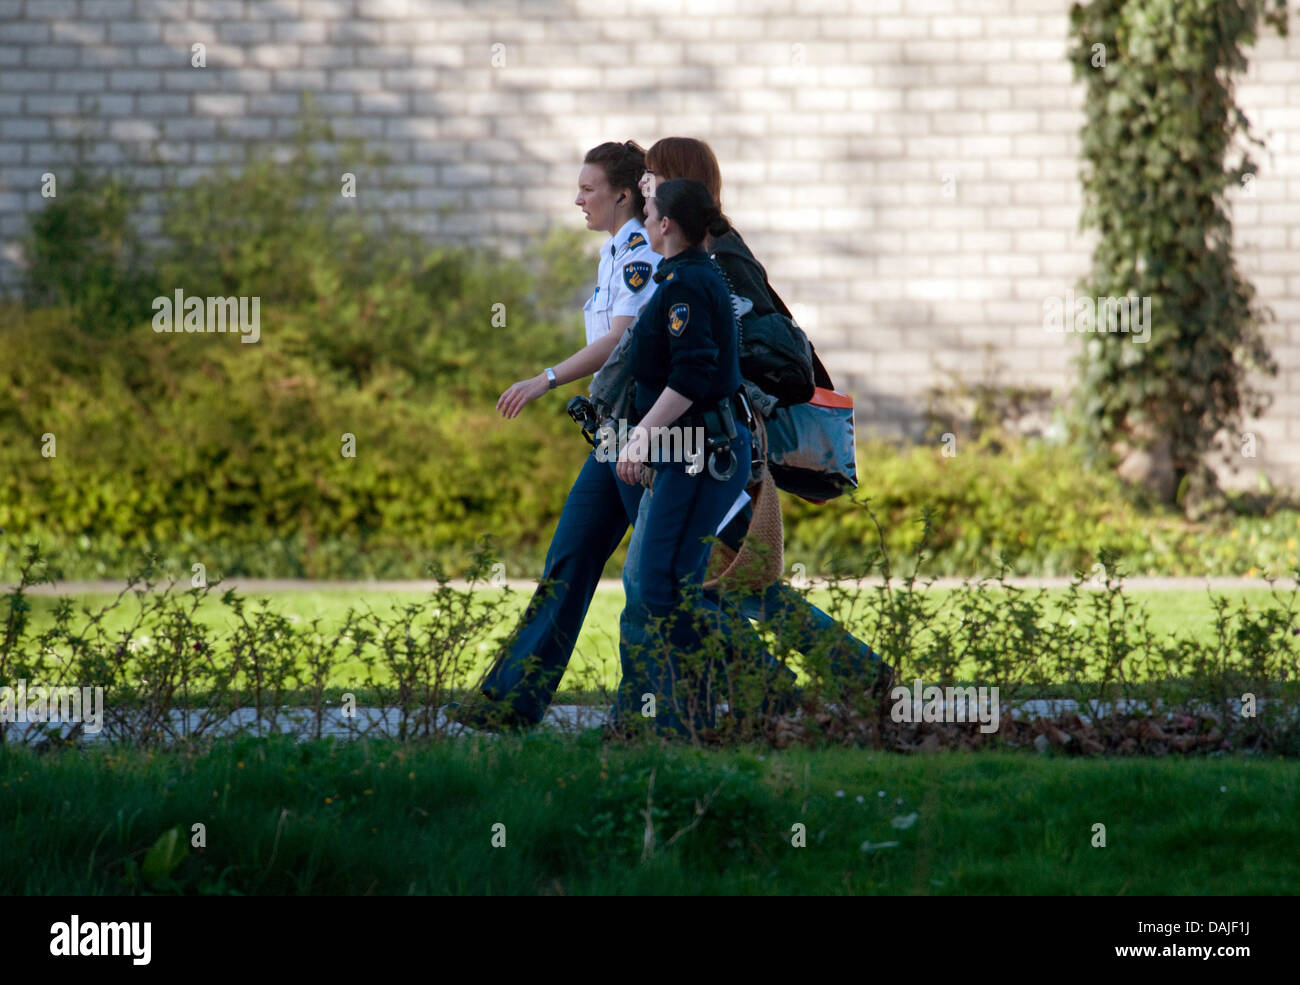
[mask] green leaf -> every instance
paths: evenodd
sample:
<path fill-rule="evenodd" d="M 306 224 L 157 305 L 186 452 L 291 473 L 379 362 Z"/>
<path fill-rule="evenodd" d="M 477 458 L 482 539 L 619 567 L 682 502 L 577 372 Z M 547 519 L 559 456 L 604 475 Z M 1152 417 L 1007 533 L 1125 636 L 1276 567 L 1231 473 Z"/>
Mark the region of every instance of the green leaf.
<path fill-rule="evenodd" d="M 188 846 L 185 841 L 180 827 L 177 826 L 163 833 L 156 841 L 147 854 L 142 867 L 142 875 L 150 884 L 154 884 L 171 873 L 184 859 L 188 853 Z"/>

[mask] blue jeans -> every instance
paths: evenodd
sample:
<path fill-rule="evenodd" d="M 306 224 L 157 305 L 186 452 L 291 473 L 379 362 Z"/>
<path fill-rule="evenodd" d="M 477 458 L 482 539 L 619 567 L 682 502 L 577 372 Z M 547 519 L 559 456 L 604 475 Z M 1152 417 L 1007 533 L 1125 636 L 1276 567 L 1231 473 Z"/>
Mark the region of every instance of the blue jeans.
<path fill-rule="evenodd" d="M 863 678 L 874 678 L 883 659 L 869 645 L 855 637 L 826 613 L 808 601 L 801 593 L 785 582 L 778 582 L 768 587 L 762 594 L 748 594 L 737 599 L 741 613 L 747 618 L 759 621 L 770 621 L 771 627 L 786 646 L 807 656 L 821 646 L 829 646 L 829 668 L 832 675 L 844 681 L 855 682 Z"/>
<path fill-rule="evenodd" d="M 748 620 L 756 620 L 774 631 L 783 648 L 794 650 L 808 657 L 822 647 L 828 648 L 830 676 L 850 687 L 876 678 L 884 659 L 869 644 L 859 639 L 786 582 L 776 582 L 760 593 L 737 593 L 721 599 L 715 590 L 706 590 L 703 597 L 725 614 L 715 627 L 730 657 L 751 673 L 761 665 L 764 696 L 761 709 L 765 712 L 791 707 L 791 699 L 797 699 L 796 675 L 768 651 Z M 639 701 L 645 681 L 635 659 L 646 659 L 640 647 L 623 645 L 620 653 L 626 687 L 622 689 L 611 717 L 622 719 L 641 712 Z M 634 626 L 646 626 L 651 615 L 637 595 L 634 573 L 638 571 L 643 539 L 633 535 L 624 570 L 624 585 L 627 602 L 623 617 L 625 623 L 632 612 Z M 642 499 L 636 527 L 645 526 L 653 495 L 648 494 Z"/>
<path fill-rule="evenodd" d="M 480 688 L 488 698 L 508 702 L 520 715 L 540 723 L 556 693 L 604 568 L 631 523 L 635 522 L 644 486 L 621 483 L 615 472 L 615 463 L 598 461 L 594 450 L 588 456 L 566 500 L 546 558 L 542 580 L 518 626 Z M 642 637 L 644 623 L 630 621 L 633 615 L 625 608 L 620 630 L 635 645 Z"/>
<path fill-rule="evenodd" d="M 713 696 L 708 668 L 691 667 L 686 688 L 679 687 L 688 665 L 703 649 L 706 635 L 727 639 L 726 620 L 717 604 L 705 597 L 701 589 L 716 528 L 747 483 L 751 435 L 742 425 L 731 449 L 741 465 L 728 480 L 717 480 L 705 470 L 692 476 L 681 463 L 656 465 L 654 488 L 642 501 L 640 518 L 635 524 L 625 572 L 626 602 L 623 621 L 647 626 L 645 647 L 621 647 L 623 678 L 612 718 L 625 721 L 646 714 L 651 695 L 654 703 L 653 723 L 657 729 L 684 734 L 712 725 Z M 628 589 L 629 580 L 639 584 L 639 595 Z"/>

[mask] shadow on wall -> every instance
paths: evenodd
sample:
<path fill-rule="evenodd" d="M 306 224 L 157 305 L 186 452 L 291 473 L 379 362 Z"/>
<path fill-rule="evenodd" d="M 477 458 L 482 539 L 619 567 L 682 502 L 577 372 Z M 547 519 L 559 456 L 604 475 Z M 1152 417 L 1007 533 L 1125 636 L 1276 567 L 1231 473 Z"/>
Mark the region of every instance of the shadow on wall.
<path fill-rule="evenodd" d="M 129 175 L 142 194 L 142 233 L 158 236 L 161 192 L 171 183 L 184 189 L 217 167 L 245 165 L 254 153 L 287 153 L 309 101 L 332 132 L 332 140 L 317 142 L 316 151 L 338 157 L 341 172 L 355 169 L 341 156 L 346 142 L 357 138 L 389 160 L 381 174 L 356 174 L 354 206 L 403 217 L 407 224 L 434 239 L 483 240 L 522 232 L 519 186 L 543 181 L 549 166 L 490 120 L 468 114 L 464 90 L 445 91 L 439 84 L 449 72 L 481 76 L 485 89 L 495 88 L 489 43 L 484 43 L 482 70 L 465 66 L 464 44 L 387 43 L 384 36 L 401 23 L 388 20 L 304 20 L 296 5 L 277 0 L 256 0 L 257 19 L 109 22 L 104 36 L 96 24 L 58 24 L 61 47 L 75 49 L 76 70 L 56 88 L 83 89 L 96 72 L 109 79 L 108 89 L 76 92 L 76 110 L 48 119 L 51 140 L 27 146 L 24 167 L 4 169 L 12 187 L 21 190 L 24 214 L 43 208 L 41 174 L 69 172 L 78 166 Z M 14 283 L 21 257 L 15 242 L 0 257 L 0 283 Z M 415 0 L 410 9 L 427 26 L 446 13 L 444 5 Z M 545 217 L 534 216 L 528 227 L 541 232 Z"/>

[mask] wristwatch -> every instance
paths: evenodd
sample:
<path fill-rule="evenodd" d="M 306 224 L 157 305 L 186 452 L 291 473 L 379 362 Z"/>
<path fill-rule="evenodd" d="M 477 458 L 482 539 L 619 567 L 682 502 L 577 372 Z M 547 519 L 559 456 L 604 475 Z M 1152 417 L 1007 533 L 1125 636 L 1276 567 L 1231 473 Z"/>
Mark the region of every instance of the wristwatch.
<path fill-rule="evenodd" d="M 553 368 L 548 367 L 544 370 L 549 383 L 548 389 L 554 390 L 558 384 L 557 378 Z"/>

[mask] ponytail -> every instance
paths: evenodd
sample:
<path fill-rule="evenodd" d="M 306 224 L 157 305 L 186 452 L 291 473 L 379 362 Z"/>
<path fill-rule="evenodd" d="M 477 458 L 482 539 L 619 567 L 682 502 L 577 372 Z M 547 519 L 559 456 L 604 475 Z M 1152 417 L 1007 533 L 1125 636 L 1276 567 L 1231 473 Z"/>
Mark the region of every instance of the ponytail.
<path fill-rule="evenodd" d="M 698 246 L 707 235 L 718 237 L 726 234 L 731 228 L 729 221 L 721 212 L 706 186 L 696 180 L 677 178 L 656 185 L 655 196 L 659 215 L 671 219 L 677 223 L 690 246 Z"/>

